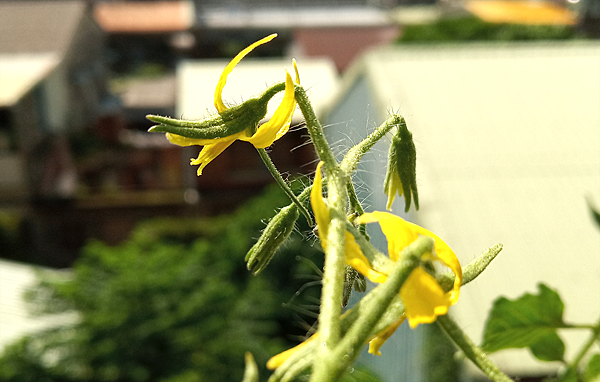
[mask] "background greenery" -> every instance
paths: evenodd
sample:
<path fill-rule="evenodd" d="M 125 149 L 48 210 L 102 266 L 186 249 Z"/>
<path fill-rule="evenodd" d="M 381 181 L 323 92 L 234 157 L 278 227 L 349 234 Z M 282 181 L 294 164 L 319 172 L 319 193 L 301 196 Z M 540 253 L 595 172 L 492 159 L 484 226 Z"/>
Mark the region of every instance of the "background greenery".
<path fill-rule="evenodd" d="M 322 265 L 322 254 L 298 233 L 293 234 L 266 270 L 257 277 L 247 271 L 243 257 L 266 224 L 260 218 L 268 219 L 278 206 L 289 204 L 285 194 L 272 187 L 262 196 L 250 202 L 230 216 L 192 220 L 171 218 L 148 221 L 138 227 L 127 242 L 115 247 L 96 241 L 87 244 L 69 277 L 45 277 L 28 297 L 37 314 L 77 311 L 79 319 L 76 325 L 46 331 L 23 339 L 8 347 L 0 359 L 0 380 L 25 382 L 62 381 L 155 381 L 165 382 L 232 381 L 242 380 L 244 352 L 251 351 L 262 368 L 269 356 L 298 343 L 313 320 L 308 314 L 316 311 L 320 289 L 318 285 L 306 288 L 297 297 L 296 292 L 308 282 L 320 278 L 309 262 L 316 262 L 319 269 Z M 305 225 L 298 232 L 311 232 Z M 269 374 L 262 369 L 263 378 Z"/>
<path fill-rule="evenodd" d="M 407 25 L 397 43 L 426 43 L 478 41 L 516 41 L 539 40 L 564 40 L 584 37 L 571 26 L 555 25 L 527 25 L 503 23 L 488 23 L 474 16 L 465 16 L 453 18 L 444 18 L 432 23 Z"/>

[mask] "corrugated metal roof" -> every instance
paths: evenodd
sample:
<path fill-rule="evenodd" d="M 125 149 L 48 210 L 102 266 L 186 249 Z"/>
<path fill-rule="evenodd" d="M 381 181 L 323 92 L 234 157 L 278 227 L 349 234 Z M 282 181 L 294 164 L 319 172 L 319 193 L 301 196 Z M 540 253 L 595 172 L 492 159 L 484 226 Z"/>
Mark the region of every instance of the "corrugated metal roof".
<path fill-rule="evenodd" d="M 228 62 L 220 60 L 189 60 L 181 62 L 177 69 L 177 117 L 188 119 L 200 119 L 215 111 L 214 106 L 214 90 L 221 73 Z M 262 93 L 268 86 L 285 80 L 285 68 L 294 76 L 294 70 L 290 59 L 259 60 L 245 59 L 232 72 L 223 91 L 223 99 L 225 103 L 238 103 Z M 302 84 L 310 95 L 316 112 L 320 113 L 328 106 L 337 89 L 338 83 L 338 75 L 332 60 L 324 59 L 299 59 L 297 63 Z M 271 101 L 279 103 L 283 94 L 277 96 Z M 270 107 L 266 117 L 271 115 L 277 107 Z M 293 121 L 300 121 L 300 113 L 295 113 Z"/>
<path fill-rule="evenodd" d="M 455 250 L 464 265 L 494 243 L 501 242 L 505 246 L 501 254 L 481 277 L 463 289 L 460 301 L 450 310 L 459 323 L 476 342 L 480 342 L 485 318 L 493 300 L 501 295 L 514 298 L 526 292 L 537 293 L 536 283 L 543 282 L 558 290 L 566 304 L 565 320 L 576 323 L 595 322 L 600 314 L 600 234 L 592 222 L 585 201 L 587 195 L 600 201 L 600 43 L 591 43 L 456 45 L 413 47 L 392 47 L 372 51 L 348 71 L 340 101 L 349 97 L 358 78 L 366 79 L 375 105 L 364 105 L 377 112 L 372 118 L 383 122 L 390 110 L 399 110 L 405 117 L 416 143 L 418 156 L 417 169 L 421 209 L 411 215 L 414 221 L 437 233 Z M 529 373 L 541 370 L 525 350 L 500 352 L 494 355 L 500 366 L 511 373 Z M 579 348 L 574 344 L 588 338 L 586 333 L 567 334 L 567 357 Z M 381 186 L 371 184 L 372 191 L 384 199 Z M 371 167 L 369 171 L 385 173 L 380 163 Z M 397 198 L 396 214 L 403 209 L 401 198 Z M 545 367 L 558 368 L 557 364 L 547 363 Z M 353 116 L 348 114 L 345 121 L 353 121 Z M 357 115 L 364 114 L 365 110 L 356 110 Z"/>
<path fill-rule="evenodd" d="M 26 304 L 23 299 L 24 292 L 36 284 L 36 271 L 53 272 L 47 269 L 44 269 L 25 264 L 4 260 L 0 260 L 0 352 L 1 354 L 5 346 L 20 338 L 25 335 L 31 334 L 41 330 L 50 328 L 75 322 L 76 318 L 76 314 L 68 314 L 52 315 L 35 317 L 30 314 Z M 60 271 L 52 271 L 58 274 Z"/>
<path fill-rule="evenodd" d="M 140 1 L 132 2 L 119 1 L 115 2 L 101 2 L 96 4 L 94 10 L 94 16 L 99 25 L 106 31 L 111 32 L 144 32 L 146 33 L 184 31 L 189 29 L 193 25 L 195 17 L 193 3 L 190 1 Z"/>
<path fill-rule="evenodd" d="M 59 64 L 60 58 L 58 54 L 50 52 L 44 53 L 22 54 L 0 54 L 0 107 L 7 107 L 14 104 L 34 86 L 51 73 L 54 68 Z"/>

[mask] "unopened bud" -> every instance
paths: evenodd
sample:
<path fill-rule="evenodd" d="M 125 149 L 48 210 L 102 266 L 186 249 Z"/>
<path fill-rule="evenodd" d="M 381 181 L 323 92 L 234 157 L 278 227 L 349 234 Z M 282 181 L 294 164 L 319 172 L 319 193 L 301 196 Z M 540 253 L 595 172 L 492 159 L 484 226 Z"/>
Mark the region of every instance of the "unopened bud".
<path fill-rule="evenodd" d="M 384 192 L 388 197 L 386 209 L 390 210 L 397 192 L 399 196 L 404 196 L 405 204 L 405 213 L 410 209 L 411 199 L 414 199 L 414 203 L 417 210 L 419 209 L 418 194 L 416 182 L 416 150 L 411 133 L 407 128 L 404 118 L 401 118 L 396 135 L 393 138 L 390 147 L 388 162 L 388 167 L 384 187 Z"/>
<path fill-rule="evenodd" d="M 299 217 L 299 212 L 297 207 L 293 204 L 281 209 L 270 221 L 255 245 L 250 249 L 245 258 L 248 270 L 251 270 L 253 274 L 257 274 L 264 270 L 273 257 L 278 248 L 287 240 L 293 230 L 296 221 Z"/>

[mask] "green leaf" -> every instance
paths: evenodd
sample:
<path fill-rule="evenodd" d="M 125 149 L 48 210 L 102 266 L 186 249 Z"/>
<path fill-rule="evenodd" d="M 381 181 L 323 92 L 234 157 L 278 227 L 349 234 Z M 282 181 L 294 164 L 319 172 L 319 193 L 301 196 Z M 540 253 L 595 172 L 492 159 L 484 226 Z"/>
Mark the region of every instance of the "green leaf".
<path fill-rule="evenodd" d="M 545 335 L 533 344 L 529 346 L 532 353 L 535 357 L 543 361 L 559 361 L 563 360 L 565 350 L 565 346 L 563 342 L 556 332 L 550 332 Z"/>
<path fill-rule="evenodd" d="M 584 376 L 584 382 L 600 382 L 600 354 L 594 354 L 590 359 L 585 369 Z"/>
<path fill-rule="evenodd" d="M 514 300 L 510 300 L 503 297 L 499 298 L 495 301 L 485 326 L 482 348 L 487 352 L 493 352 L 504 349 L 529 347 L 533 354 L 540 360 L 547 361 L 562 360 L 564 353 L 564 344 L 557 334 L 556 329 L 564 326 L 563 316 L 564 305 L 558 293 L 543 284 L 538 284 L 539 294 L 533 295 L 528 293 Z"/>
<path fill-rule="evenodd" d="M 568 369 L 566 373 L 565 373 L 559 378 L 554 382 L 578 382 L 578 378 L 577 373 L 576 371 L 572 369 Z"/>

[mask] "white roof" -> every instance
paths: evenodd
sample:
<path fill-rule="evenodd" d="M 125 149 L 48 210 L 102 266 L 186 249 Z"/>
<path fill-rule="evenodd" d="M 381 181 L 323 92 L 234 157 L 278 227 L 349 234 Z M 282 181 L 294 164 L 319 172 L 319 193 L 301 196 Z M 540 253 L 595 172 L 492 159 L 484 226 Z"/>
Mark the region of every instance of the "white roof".
<path fill-rule="evenodd" d="M 176 113 L 178 118 L 193 119 L 199 119 L 216 112 L 214 105 L 214 91 L 220 75 L 228 61 L 216 60 L 187 60 L 178 65 L 177 72 L 177 98 Z M 259 95 L 269 86 L 279 82 L 285 81 L 285 69 L 295 78 L 294 70 L 291 59 L 281 59 L 259 60 L 245 59 L 237 66 L 229 76 L 223 92 L 223 99 L 225 103 L 237 104 L 249 98 Z M 330 59 L 322 58 L 297 60 L 301 82 L 311 98 L 315 110 L 318 114 L 328 107 L 333 95 L 337 92 L 338 76 L 334 63 Z M 268 110 L 267 118 L 272 114 L 283 96 L 283 92 L 273 99 Z M 294 124 L 301 120 L 300 112 L 295 112 L 294 117 Z"/>
<path fill-rule="evenodd" d="M 536 283 L 542 282 L 558 290 L 565 303 L 565 320 L 574 323 L 595 323 L 600 313 L 600 233 L 591 220 L 585 198 L 590 195 L 600 207 L 600 43 L 570 43 L 557 44 L 467 45 L 390 47 L 370 52 L 349 71 L 344 83 L 343 99 L 357 78 L 366 79 L 379 123 L 387 118 L 389 110 L 400 110 L 413 134 L 417 149 L 417 172 L 421 209 L 410 216 L 413 220 L 438 234 L 455 250 L 464 265 L 494 243 L 502 242 L 505 248 L 483 275 L 462 290 L 459 303 L 450 310 L 460 325 L 477 343 L 481 342 L 484 320 L 494 300 L 500 295 L 515 299 L 526 292 L 537 293 Z M 526 350 L 497 352 L 493 357 L 504 370 L 517 374 L 558 368 L 559 364 L 534 362 Z M 589 334 L 582 332 L 568 337 L 564 331 L 559 333 L 567 342 L 567 359 L 571 359 Z M 399 197 L 393 211 L 400 214 L 404 204 Z M 384 198 L 380 185 L 372 185 L 373 192 Z"/>
<path fill-rule="evenodd" d="M 77 319 L 76 314 L 61 314 L 41 316 L 33 316 L 23 298 L 25 292 L 36 284 L 37 276 L 37 271 L 53 272 L 59 275 L 64 275 L 64 271 L 53 271 L 43 268 L 5 260 L 0 260 L 0 354 L 4 351 L 4 347 L 17 340 L 25 335 L 32 334 L 41 330 L 56 327 L 60 325 L 71 324 Z"/>
<path fill-rule="evenodd" d="M 57 53 L 46 53 L 1 54 L 0 55 L 0 107 L 8 107 L 13 105 L 41 80 L 50 74 L 60 61 Z"/>

